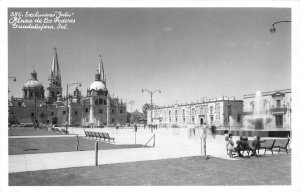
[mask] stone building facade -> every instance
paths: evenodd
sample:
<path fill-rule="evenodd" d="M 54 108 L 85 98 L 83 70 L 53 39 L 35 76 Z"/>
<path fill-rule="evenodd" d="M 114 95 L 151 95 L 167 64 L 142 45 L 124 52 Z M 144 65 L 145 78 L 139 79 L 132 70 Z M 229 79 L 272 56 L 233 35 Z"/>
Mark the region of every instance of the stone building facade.
<path fill-rule="evenodd" d="M 175 125 L 182 127 L 190 125 L 204 125 L 222 127 L 241 127 L 243 122 L 242 116 L 243 112 L 243 101 L 239 100 L 224 98 L 219 98 L 215 99 L 204 100 L 200 102 L 193 103 L 187 104 L 177 104 L 169 106 L 157 107 L 152 110 L 152 124 L 160 124 L 164 126 L 171 127 Z M 147 110 L 147 123 L 151 125 L 151 110 Z"/>
<path fill-rule="evenodd" d="M 283 90 L 279 90 L 266 92 L 262 92 L 262 101 L 263 109 L 266 118 L 270 119 L 270 122 L 267 123 L 265 129 L 272 130 L 289 130 L 291 127 L 291 110 L 292 102 L 291 93 L 291 89 L 285 89 Z M 243 95 L 244 107 L 243 112 L 244 110 L 244 125 L 247 126 L 247 117 L 253 115 L 255 107 L 255 95 L 257 94 L 246 94 L 248 95 Z"/>
<path fill-rule="evenodd" d="M 100 126 L 125 125 L 127 118 L 127 104 L 118 98 L 111 97 L 106 85 L 106 77 L 104 71 L 103 62 L 101 57 L 95 76 L 95 81 L 90 86 L 85 97 L 84 95 L 83 97 L 77 86 L 73 92 L 73 93 L 63 98 L 62 95 L 62 80 L 60 72 L 57 52 L 55 48 L 55 51 L 48 81 L 49 83 L 47 87 L 47 96 L 45 97 L 45 89 L 41 82 L 38 81 L 35 69 L 31 74 L 31 78 L 23 85 L 23 98 L 17 98 L 11 97 L 9 104 L 9 111 L 10 115 L 14 115 L 20 123 L 32 123 L 37 120 L 39 123 L 48 124 L 56 124 L 65 125 L 68 118 L 68 124 L 75 126 L 85 126 L 89 125 Z"/>
<path fill-rule="evenodd" d="M 190 125 L 201 125 L 216 126 L 217 128 L 248 129 L 253 129 L 253 125 L 249 124 L 249 119 L 254 118 L 263 118 L 268 120 L 264 122 L 265 126 L 261 128 L 264 130 L 291 130 L 291 107 L 292 103 L 291 94 L 291 89 L 285 89 L 283 90 L 271 91 L 262 93 L 262 107 L 263 115 L 260 117 L 254 117 L 253 118 L 256 100 L 256 93 L 243 95 L 243 100 L 239 100 L 224 98 L 213 99 L 189 104 L 176 104 L 168 106 L 156 107 L 152 110 L 147 110 L 147 124 L 158 124 L 169 127 L 176 126 L 182 127 Z M 152 113 L 152 122 L 151 119 L 151 111 Z"/>

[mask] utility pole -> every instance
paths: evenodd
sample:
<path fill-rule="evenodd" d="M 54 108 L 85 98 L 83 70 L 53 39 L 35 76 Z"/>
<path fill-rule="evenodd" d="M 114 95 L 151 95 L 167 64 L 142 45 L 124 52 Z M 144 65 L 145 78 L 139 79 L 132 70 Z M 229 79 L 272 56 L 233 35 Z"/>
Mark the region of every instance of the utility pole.
<path fill-rule="evenodd" d="M 157 93 L 161 93 L 161 90 L 150 91 L 146 89 L 142 89 L 142 92 L 146 91 L 147 92 L 150 94 L 150 104 L 151 102 L 150 106 L 151 114 L 150 112 L 151 118 L 150 119 L 152 125 L 153 118 L 152 117 L 153 103 L 153 99 L 152 98 L 154 93 L 159 92 Z"/>

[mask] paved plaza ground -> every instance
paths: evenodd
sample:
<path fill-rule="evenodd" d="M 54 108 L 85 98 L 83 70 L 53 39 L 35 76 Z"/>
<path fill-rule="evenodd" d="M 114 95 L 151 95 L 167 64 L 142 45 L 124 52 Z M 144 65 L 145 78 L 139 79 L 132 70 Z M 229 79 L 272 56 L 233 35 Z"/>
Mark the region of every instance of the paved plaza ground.
<path fill-rule="evenodd" d="M 200 157 L 203 153 L 201 150 L 201 142 L 197 129 L 195 135 L 190 132 L 188 128 L 161 128 L 152 132 L 148 129 L 140 128 L 136 134 L 132 128 L 120 129 L 96 128 L 92 129 L 74 128 L 69 128 L 70 135 L 37 135 L 31 136 L 19 134 L 18 136 L 10 136 L 10 154 L 13 150 L 17 155 L 9 155 L 9 179 L 10 185 L 216 185 L 234 185 L 232 184 L 250 185 L 281 184 L 286 185 L 291 183 L 291 159 L 289 154 L 276 152 L 274 156 L 267 152 L 266 156 L 246 158 L 229 158 L 226 153 L 224 136 L 220 135 L 213 137 L 209 135 L 207 141 L 207 154 L 212 158 L 205 160 Z M 95 167 L 95 152 L 93 148 L 96 141 L 84 137 L 84 130 L 104 132 L 108 132 L 111 136 L 116 138 L 116 142 L 112 144 L 106 142 L 100 141 L 100 146 L 107 150 L 99 150 L 99 160 L 100 167 Z M 23 145 L 29 141 L 30 141 L 32 150 L 35 146 L 42 146 L 43 150 L 33 150 L 35 154 L 27 154 L 24 150 L 29 144 Z M 82 147 L 87 147 L 82 151 L 73 151 L 76 147 L 75 141 L 76 135 L 80 136 Z M 155 133 L 155 147 L 152 147 L 153 139 L 148 144 L 149 147 L 142 147 Z M 211 172 L 217 177 L 215 181 L 205 177 Z M 63 143 L 64 149 L 73 148 L 64 152 L 59 151 L 59 143 Z M 230 170 L 234 176 L 234 181 L 227 181 L 226 177 L 230 175 Z M 60 179 L 51 177 L 52 174 L 57 175 L 61 175 Z M 100 175 L 95 180 L 87 178 L 92 178 L 94 174 Z M 134 177 L 139 178 L 137 182 L 129 179 Z M 258 178 L 253 175 L 260 173 Z M 162 175 L 157 178 L 152 175 Z M 51 145 L 58 145 L 52 148 Z M 77 182 L 78 180 L 82 180 L 83 182 Z M 235 136 L 234 140 L 239 139 Z M 86 179 L 80 179 L 85 176 Z M 48 148 L 51 148 L 50 153 Z M 28 178 L 33 178 L 28 181 Z"/>

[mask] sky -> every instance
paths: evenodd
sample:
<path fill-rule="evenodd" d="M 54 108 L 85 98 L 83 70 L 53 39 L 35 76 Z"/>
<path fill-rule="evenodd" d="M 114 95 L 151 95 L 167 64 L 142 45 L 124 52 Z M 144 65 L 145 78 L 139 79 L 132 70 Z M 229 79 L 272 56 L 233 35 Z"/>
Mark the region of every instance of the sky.
<path fill-rule="evenodd" d="M 66 83 L 82 82 L 80 89 L 83 95 L 94 80 L 100 54 L 102 55 L 107 82 L 107 87 L 111 95 L 117 96 L 125 102 L 134 101 L 134 105 L 128 105 L 129 112 L 136 109 L 141 110 L 142 105 L 150 102 L 150 94 L 141 92 L 141 89 L 156 90 L 161 90 L 161 94 L 157 93 L 153 95 L 153 103 L 160 106 L 178 103 L 195 102 L 203 97 L 212 98 L 226 96 L 240 98 L 245 94 L 254 93 L 258 90 L 263 91 L 271 91 L 291 88 L 291 23 L 283 23 L 276 25 L 277 33 L 270 33 L 271 24 L 277 21 L 286 20 L 291 20 L 291 10 L 287 8 L 103 8 L 51 9 L 47 8 L 29 9 L 8 9 L 8 16 L 13 12 L 31 12 L 50 13 L 56 11 L 75 13 L 72 17 L 76 22 L 68 25 L 68 30 L 54 30 L 46 29 L 42 31 L 31 29 L 13 29 L 8 23 L 8 76 L 15 76 L 17 81 L 8 80 L 9 96 L 22 97 L 22 85 L 30 79 L 30 73 L 34 67 L 38 75 L 38 79 L 44 86 L 45 90 L 48 85 L 47 81 L 49 74 L 54 53 L 53 48 L 57 48 L 64 95 L 66 94 Z M 76 87 L 72 86 L 69 91 Z"/>

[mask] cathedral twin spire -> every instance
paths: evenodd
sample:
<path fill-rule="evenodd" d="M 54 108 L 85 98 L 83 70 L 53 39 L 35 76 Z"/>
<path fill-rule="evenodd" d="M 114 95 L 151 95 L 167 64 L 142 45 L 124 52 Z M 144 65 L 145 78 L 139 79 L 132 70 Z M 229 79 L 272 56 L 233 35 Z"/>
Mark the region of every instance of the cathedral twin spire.
<path fill-rule="evenodd" d="M 49 78 L 48 77 L 49 86 L 47 87 L 48 93 L 48 100 L 54 102 L 52 101 L 57 101 L 57 97 L 61 97 L 62 91 L 61 80 L 61 76 L 59 66 L 58 58 L 57 54 L 57 50 L 58 49 L 54 48 L 54 56 L 52 62 Z"/>
<path fill-rule="evenodd" d="M 49 86 L 52 86 L 61 87 L 61 76 L 59 66 L 58 58 L 57 54 L 57 50 L 58 49 L 54 48 L 54 55 L 51 67 L 50 74 L 48 79 L 49 83 Z"/>
<path fill-rule="evenodd" d="M 61 77 L 59 66 L 58 58 L 57 54 L 57 50 L 58 49 L 54 48 L 54 55 L 51 67 L 50 74 L 48 79 L 49 83 L 48 92 L 48 98 L 52 100 L 53 101 L 55 101 L 59 93 L 60 95 L 62 94 Z M 95 81 L 101 81 L 106 87 L 106 78 L 104 70 L 103 62 L 101 54 L 100 56 L 99 54 L 100 60 L 98 64 L 97 72 L 95 75 Z"/>
<path fill-rule="evenodd" d="M 106 77 L 104 71 L 102 56 L 103 55 L 99 55 L 100 59 L 100 63 L 99 61 L 98 66 L 97 72 L 95 76 L 95 81 L 102 81 L 106 86 Z"/>

